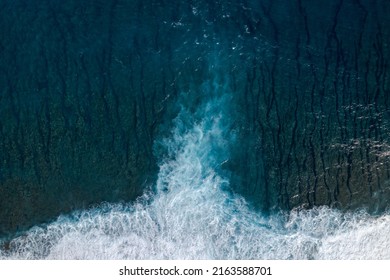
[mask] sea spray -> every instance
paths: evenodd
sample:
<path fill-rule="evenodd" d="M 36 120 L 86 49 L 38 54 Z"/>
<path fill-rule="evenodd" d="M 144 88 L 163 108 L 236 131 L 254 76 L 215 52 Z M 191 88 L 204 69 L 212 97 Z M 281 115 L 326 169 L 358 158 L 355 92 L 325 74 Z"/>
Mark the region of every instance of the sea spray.
<path fill-rule="evenodd" d="M 283 212 L 265 217 L 250 208 L 244 199 L 230 191 L 228 178 L 223 175 L 223 163 L 229 160 L 229 149 L 235 139 L 234 134 L 230 131 L 229 122 L 223 111 L 229 103 L 227 89 L 213 82 L 207 85 L 210 95 L 207 102 L 200 102 L 198 108 L 194 110 L 183 108 L 175 121 L 171 136 L 155 145 L 162 145 L 165 155 L 160 164 L 160 170 L 154 191 L 147 192 L 134 203 L 120 204 L 103 204 L 96 208 L 59 217 L 57 221 L 49 224 L 35 227 L 9 242 L 3 244 L 0 255 L 4 259 L 386 259 L 390 258 L 390 239 L 388 235 L 390 228 L 390 215 L 386 214 L 376 217 L 371 216 L 363 212 L 344 213 L 338 210 L 322 207 L 306 210 Z"/>

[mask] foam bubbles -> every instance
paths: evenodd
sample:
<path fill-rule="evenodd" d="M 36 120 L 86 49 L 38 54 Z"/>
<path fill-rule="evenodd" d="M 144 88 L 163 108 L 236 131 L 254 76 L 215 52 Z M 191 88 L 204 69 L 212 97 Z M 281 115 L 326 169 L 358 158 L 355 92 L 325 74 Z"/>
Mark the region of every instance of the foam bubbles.
<path fill-rule="evenodd" d="M 390 227 L 390 215 L 375 217 L 360 213 L 350 213 L 344 214 L 339 211 L 325 207 L 286 214 L 274 215 L 267 219 L 251 212 L 242 200 L 228 198 L 216 192 L 208 194 L 199 189 L 194 199 L 188 199 L 188 195 L 195 195 L 184 191 L 173 195 L 169 198 L 165 194 L 148 205 L 141 202 L 131 205 L 107 204 L 92 210 L 75 213 L 71 216 L 59 218 L 57 221 L 46 226 L 36 227 L 10 242 L 9 249 L 1 251 L 1 258 L 14 259 L 390 259 L 390 241 L 388 234 Z M 210 194 L 215 195 L 214 199 L 206 198 Z M 167 207 L 161 209 L 161 203 Z"/>
<path fill-rule="evenodd" d="M 199 121 L 188 121 L 191 117 L 188 112 L 183 111 L 176 121 L 176 126 L 171 138 L 164 141 L 167 151 L 167 160 L 161 162 L 159 175 L 155 193 L 147 193 L 136 202 L 125 204 L 105 204 L 91 210 L 75 212 L 71 215 L 59 217 L 57 221 L 49 224 L 35 227 L 0 248 L 0 259 L 390 259 L 390 215 L 386 214 L 376 217 L 371 216 L 363 212 L 345 213 L 325 207 L 272 215 L 266 218 L 250 209 L 243 198 L 224 191 L 230 183 L 217 173 L 218 167 L 228 156 L 229 144 L 234 136 L 230 134 L 221 115 L 212 113 L 220 106 L 224 99 L 216 98 L 202 108 L 205 118 Z"/>

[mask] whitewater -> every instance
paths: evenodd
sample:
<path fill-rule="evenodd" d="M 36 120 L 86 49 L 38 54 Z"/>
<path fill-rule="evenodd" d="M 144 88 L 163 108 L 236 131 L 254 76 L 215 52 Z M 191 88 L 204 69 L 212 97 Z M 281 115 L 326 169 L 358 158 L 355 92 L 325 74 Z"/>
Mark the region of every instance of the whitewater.
<path fill-rule="evenodd" d="M 34 227 L 10 241 L 4 242 L 0 250 L 0 259 L 194 259 L 390 259 L 390 214 L 386 213 L 379 216 L 372 216 L 364 211 L 344 212 L 324 206 L 308 210 L 299 209 L 267 215 L 257 212 L 240 196 L 231 192 L 228 179 L 224 174 L 222 166 L 228 160 L 230 147 L 236 141 L 235 134 L 230 129 L 226 109 L 230 103 L 228 86 L 214 82 L 205 84 L 203 91 L 209 91 L 210 97 L 194 112 L 183 107 L 174 122 L 171 136 L 156 143 L 156 150 L 164 150 L 164 157 L 160 162 L 160 168 L 156 184 L 135 202 L 110 204 L 106 203 L 89 210 L 77 211 L 69 215 L 60 216 L 55 222 Z"/>

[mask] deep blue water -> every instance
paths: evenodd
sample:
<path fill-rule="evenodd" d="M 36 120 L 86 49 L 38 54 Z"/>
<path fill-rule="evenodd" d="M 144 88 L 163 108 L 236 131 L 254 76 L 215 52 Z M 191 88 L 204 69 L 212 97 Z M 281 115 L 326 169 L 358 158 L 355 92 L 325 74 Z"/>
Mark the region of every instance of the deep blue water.
<path fill-rule="evenodd" d="M 390 104 L 390 4 L 386 1 L 335 0 L 329 1 L 205 1 L 69 1 L 0 1 L 0 87 L 0 259 L 390 259 L 390 216 L 388 209 L 390 194 L 390 140 L 389 136 Z"/>

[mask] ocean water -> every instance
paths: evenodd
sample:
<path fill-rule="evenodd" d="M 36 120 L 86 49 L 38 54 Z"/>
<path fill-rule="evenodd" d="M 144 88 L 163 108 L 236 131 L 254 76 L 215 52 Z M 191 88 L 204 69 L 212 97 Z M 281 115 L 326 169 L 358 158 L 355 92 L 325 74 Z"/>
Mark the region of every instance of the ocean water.
<path fill-rule="evenodd" d="M 302 209 L 265 215 L 251 208 L 244 198 L 230 191 L 229 181 L 225 178 L 222 166 L 229 158 L 230 145 L 237 145 L 234 133 L 229 130 L 229 119 L 223 109 L 229 107 L 228 86 L 213 81 L 204 84 L 203 89 L 209 91 L 209 96 L 198 108 L 196 112 L 189 112 L 184 106 L 173 124 L 173 129 L 170 136 L 156 143 L 156 149 L 164 155 L 160 160 L 158 179 L 154 187 L 155 191 L 147 191 L 134 203 L 105 203 L 92 209 L 61 216 L 54 222 L 34 227 L 8 242 L 4 243 L 0 252 L 0 259 L 390 259 L 390 214 L 386 213 L 374 217 L 364 211 L 344 212 L 324 206 L 306 210 Z"/>
<path fill-rule="evenodd" d="M 0 15 L 0 259 L 390 259 L 390 109 L 390 1 L 351 0 L 305 1 L 267 0 L 201 0 L 167 1 L 158 0 L 66 1 L 2 0 Z"/>

